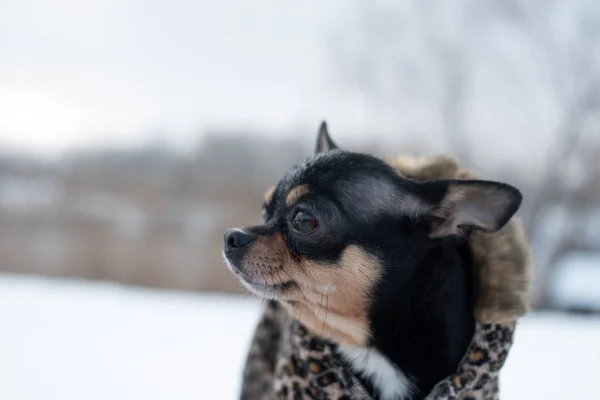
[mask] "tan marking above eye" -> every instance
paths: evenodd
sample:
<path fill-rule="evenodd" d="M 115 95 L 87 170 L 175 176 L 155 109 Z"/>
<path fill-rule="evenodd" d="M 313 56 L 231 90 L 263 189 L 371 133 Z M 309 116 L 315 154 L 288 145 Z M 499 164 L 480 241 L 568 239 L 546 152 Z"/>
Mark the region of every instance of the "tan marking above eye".
<path fill-rule="evenodd" d="M 309 193 L 308 186 L 306 185 L 298 185 L 290 190 L 286 198 L 286 204 L 289 208 L 290 207 L 301 197 Z"/>
<path fill-rule="evenodd" d="M 264 196 L 264 198 L 265 204 L 269 204 L 271 201 L 275 190 L 275 186 L 271 186 L 266 192 Z"/>

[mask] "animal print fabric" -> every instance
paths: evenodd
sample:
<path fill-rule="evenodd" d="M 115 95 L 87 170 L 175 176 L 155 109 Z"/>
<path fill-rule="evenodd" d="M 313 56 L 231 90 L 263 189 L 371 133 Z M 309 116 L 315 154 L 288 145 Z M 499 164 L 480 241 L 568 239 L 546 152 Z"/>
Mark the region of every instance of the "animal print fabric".
<path fill-rule="evenodd" d="M 449 400 L 453 399 L 468 400 L 494 400 L 499 399 L 499 373 L 505 362 L 513 342 L 513 338 L 516 322 L 498 324 L 480 323 L 476 324 L 475 334 L 466 354 L 455 374 L 437 384 L 428 396 L 426 400 Z"/>
<path fill-rule="evenodd" d="M 244 373 L 241 400 L 298 400 L 302 399 L 333 400 L 373 400 L 341 357 L 336 344 L 310 332 L 298 321 L 288 316 L 285 310 L 272 301 L 267 304 L 251 345 Z M 505 361 L 512 343 L 516 322 L 496 324 L 478 323 L 474 337 L 456 373 L 437 384 L 426 400 L 485 400 L 499 399 L 498 374 Z"/>

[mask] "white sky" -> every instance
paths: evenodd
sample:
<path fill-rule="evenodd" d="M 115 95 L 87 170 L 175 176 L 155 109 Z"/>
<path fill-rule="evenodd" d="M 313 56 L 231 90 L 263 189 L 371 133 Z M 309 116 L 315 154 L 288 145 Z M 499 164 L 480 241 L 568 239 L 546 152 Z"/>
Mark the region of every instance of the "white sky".
<path fill-rule="evenodd" d="M 381 141 L 426 139 L 434 151 L 448 151 L 439 118 L 439 108 L 412 95 L 390 93 L 398 100 L 384 105 L 369 104 L 345 81 L 331 60 L 331 37 L 342 29 L 351 36 L 361 34 L 351 22 L 356 16 L 356 1 L 332 0 L 326 2 L 315 0 L 287 3 L 276 0 L 175 1 L 135 0 L 0 0 L 0 148 L 39 153 L 56 153 L 69 148 L 105 144 L 136 144 L 149 139 L 157 132 L 167 132 L 172 145 L 185 148 L 209 128 L 240 129 L 280 135 L 315 131 L 321 119 L 326 118 L 338 142 L 366 139 L 366 132 L 381 132 Z M 529 59 L 533 51 L 520 39 L 500 29 L 492 29 L 479 45 L 481 49 L 471 71 L 472 88 L 465 123 L 471 134 L 471 144 L 482 162 L 528 162 L 545 154 L 559 120 L 540 67 Z M 404 50 L 414 49 L 415 20 L 405 20 L 410 33 L 397 47 Z M 510 69 L 499 74 L 504 58 L 514 61 Z"/>
<path fill-rule="evenodd" d="M 213 126 L 244 127 L 289 132 L 291 127 L 317 127 L 321 118 L 333 112 L 326 80 L 326 55 L 322 44 L 328 20 L 343 11 L 341 0 L 326 2 L 312 0 L 294 3 L 292 8 L 276 0 L 256 1 L 231 0 L 219 2 L 179 0 L 166 2 L 134 0 L 3 0 L 0 4 L 0 140 L 7 144 L 36 149 L 53 150 L 108 141 L 127 142 L 140 140 L 151 131 L 162 130 L 172 133 L 174 140 L 184 142 L 203 128 Z"/>

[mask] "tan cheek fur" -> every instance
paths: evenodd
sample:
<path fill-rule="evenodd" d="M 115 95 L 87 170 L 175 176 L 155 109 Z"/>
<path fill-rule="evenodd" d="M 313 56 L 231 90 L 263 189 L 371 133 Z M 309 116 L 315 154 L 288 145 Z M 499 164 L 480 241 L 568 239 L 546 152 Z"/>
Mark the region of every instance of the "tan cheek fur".
<path fill-rule="evenodd" d="M 314 332 L 323 335 L 343 344 L 355 346 L 365 345 L 370 335 L 368 325 L 368 311 L 370 304 L 370 290 L 381 274 L 379 263 L 357 246 L 350 246 L 345 249 L 338 265 L 331 265 L 303 260 L 297 261 L 290 256 L 281 233 L 257 239 L 248 252 L 244 261 L 245 267 L 254 278 L 270 285 L 277 285 L 292 280 L 298 285 L 278 295 L 287 311 Z M 293 299 L 293 303 L 284 301 Z"/>
<path fill-rule="evenodd" d="M 366 343 L 370 335 L 368 324 L 368 310 L 370 306 L 370 290 L 381 274 L 380 267 L 376 260 L 356 246 L 350 246 L 343 252 L 339 265 L 335 266 L 306 261 L 287 264 L 288 272 L 298 284 L 301 292 L 294 304 L 284 303 L 284 307 L 310 329 L 343 344 L 355 346 L 360 346 Z"/>

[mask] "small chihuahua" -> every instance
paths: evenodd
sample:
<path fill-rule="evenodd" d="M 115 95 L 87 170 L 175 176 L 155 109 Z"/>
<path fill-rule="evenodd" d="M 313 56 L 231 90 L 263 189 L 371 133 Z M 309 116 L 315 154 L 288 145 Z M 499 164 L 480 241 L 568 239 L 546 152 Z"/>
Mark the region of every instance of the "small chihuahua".
<path fill-rule="evenodd" d="M 474 334 L 474 297 L 471 270 L 472 257 L 468 237 L 472 231 L 495 232 L 504 226 L 520 207 L 522 196 L 516 188 L 503 183 L 479 180 L 438 180 L 419 182 L 407 179 L 382 160 L 369 155 L 340 150 L 332 140 L 323 121 L 318 135 L 315 155 L 289 171 L 265 196 L 262 225 L 239 229 L 228 229 L 224 236 L 224 252 L 229 268 L 248 289 L 260 297 L 277 300 L 292 315 L 312 331 L 338 343 L 342 355 L 362 383 L 379 399 L 418 399 L 429 393 L 435 384 L 455 371 Z"/>

